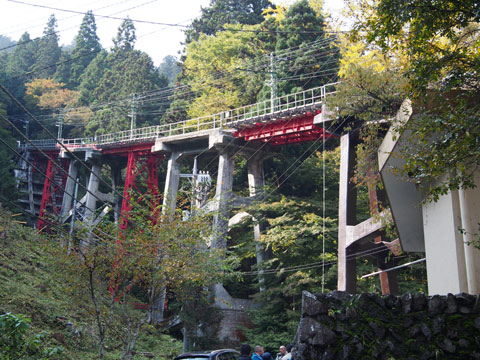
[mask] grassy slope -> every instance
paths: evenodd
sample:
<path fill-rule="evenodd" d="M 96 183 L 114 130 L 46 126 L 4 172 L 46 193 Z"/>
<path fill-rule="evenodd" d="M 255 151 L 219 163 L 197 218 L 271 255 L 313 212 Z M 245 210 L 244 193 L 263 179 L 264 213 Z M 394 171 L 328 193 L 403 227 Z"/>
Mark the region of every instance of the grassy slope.
<path fill-rule="evenodd" d="M 76 301 L 69 288 L 69 283 L 58 263 L 52 262 L 52 254 L 45 240 L 40 237 L 31 229 L 12 223 L 10 216 L 1 212 L 0 217 L 0 313 L 8 312 L 24 314 L 32 320 L 31 332 L 37 333 L 45 331 L 47 335 L 46 340 L 49 346 L 62 346 L 66 351 L 59 357 L 65 359 L 97 359 L 96 334 L 96 327 L 91 310 L 91 304 Z M 166 335 L 158 333 L 155 329 L 148 329 L 143 336 L 139 337 L 136 348 L 138 352 L 147 351 L 153 353 L 156 359 L 171 359 L 173 355 L 181 352 L 181 343 Z M 114 336 L 108 344 L 106 359 L 120 359 L 122 345 L 120 336 L 122 328 L 118 326 L 111 331 Z M 146 357 L 136 355 L 136 359 L 141 359 Z"/>

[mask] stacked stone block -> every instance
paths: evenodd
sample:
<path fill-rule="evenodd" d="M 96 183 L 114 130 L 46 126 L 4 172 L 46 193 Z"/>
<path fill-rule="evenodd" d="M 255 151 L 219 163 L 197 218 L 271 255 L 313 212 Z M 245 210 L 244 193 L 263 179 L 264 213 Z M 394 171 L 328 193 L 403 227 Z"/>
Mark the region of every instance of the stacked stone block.
<path fill-rule="evenodd" d="M 442 296 L 438 295 L 428 296 L 422 293 L 408 294 L 401 296 L 369 294 L 352 295 L 345 292 L 335 291 L 327 294 L 312 294 L 308 292 L 303 292 L 302 309 L 302 316 L 296 336 L 293 356 L 294 360 L 376 359 L 480 359 L 480 296 L 464 294 Z"/>

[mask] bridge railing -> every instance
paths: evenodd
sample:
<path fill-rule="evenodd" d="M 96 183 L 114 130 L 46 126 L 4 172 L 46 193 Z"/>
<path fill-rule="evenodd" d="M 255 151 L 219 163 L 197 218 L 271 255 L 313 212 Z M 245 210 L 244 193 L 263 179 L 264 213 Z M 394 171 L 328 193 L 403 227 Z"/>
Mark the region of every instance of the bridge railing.
<path fill-rule="evenodd" d="M 146 127 L 106 134 L 98 135 L 94 137 L 77 138 L 73 139 L 61 139 L 62 143 L 67 147 L 72 148 L 93 147 L 92 148 L 119 143 L 131 142 L 135 142 L 163 137 L 186 134 L 203 130 L 208 130 L 225 127 L 236 127 L 254 120 L 269 117 L 274 117 L 288 111 L 296 110 L 316 105 L 322 103 L 326 96 L 335 92 L 335 86 L 339 83 L 331 83 L 323 86 L 310 89 L 264 101 L 255 104 L 244 106 L 220 113 L 196 118 L 168 124 Z M 60 146 L 53 140 L 37 140 L 31 141 L 37 146 L 43 148 L 57 148 Z"/>

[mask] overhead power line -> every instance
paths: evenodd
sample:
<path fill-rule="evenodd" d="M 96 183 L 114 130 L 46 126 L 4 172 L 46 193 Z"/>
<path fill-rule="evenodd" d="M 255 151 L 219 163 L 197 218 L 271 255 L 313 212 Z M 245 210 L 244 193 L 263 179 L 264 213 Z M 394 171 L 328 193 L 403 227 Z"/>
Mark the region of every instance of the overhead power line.
<path fill-rule="evenodd" d="M 201 30 L 218 31 L 247 32 L 256 33 L 296 34 L 314 34 L 337 33 L 337 32 L 326 31 L 322 30 L 318 31 L 293 31 L 271 30 L 249 29 L 234 29 L 226 27 L 213 28 L 211 27 L 202 27 Z M 165 26 L 172 27 L 186 28 L 187 29 L 191 27 L 189 25 L 185 25 L 168 23 L 153 21 L 120 17 L 104 15 L 94 14 L 94 16 L 98 17 L 111 19 L 118 20 L 131 20 L 132 22 Z M 23 1 L 15 0 L 7 0 L 7 1 L 24 5 L 36 7 L 49 9 L 59 11 L 72 13 L 79 14 L 87 14 L 84 12 L 43 5 L 37 4 L 28 3 Z"/>
<path fill-rule="evenodd" d="M 48 33 L 36 38 L 25 41 L 19 42 L 5 47 L 0 49 L 0 51 L 9 49 L 14 47 L 32 42 L 53 35 L 55 35 L 67 30 L 74 29 L 82 24 L 78 24 L 64 29 Z M 149 4 L 160 0 L 150 0 L 150 1 L 135 6 L 130 8 L 118 11 L 111 15 L 110 16 L 117 14 L 135 9 Z M 73 12 L 80 15 L 86 15 L 88 12 Z M 24 3 L 28 5 L 40 7 L 44 7 L 36 4 L 30 4 Z M 106 6 L 98 9 L 97 10 L 105 8 L 110 6 Z M 119 4 L 119 3 L 110 5 L 113 6 Z M 16 0 L 11 2 L 17 2 Z M 109 16 L 103 16 L 104 18 Z"/>

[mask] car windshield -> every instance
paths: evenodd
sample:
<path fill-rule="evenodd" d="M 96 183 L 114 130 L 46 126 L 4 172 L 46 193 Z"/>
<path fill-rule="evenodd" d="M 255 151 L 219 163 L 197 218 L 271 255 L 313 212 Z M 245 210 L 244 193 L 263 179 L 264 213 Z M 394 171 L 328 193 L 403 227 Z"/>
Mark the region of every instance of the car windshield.
<path fill-rule="evenodd" d="M 182 357 L 181 360 L 201 360 L 208 359 L 209 356 L 207 355 L 191 355 L 193 356 Z"/>

